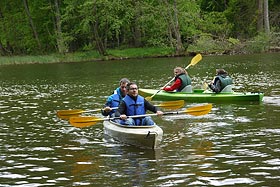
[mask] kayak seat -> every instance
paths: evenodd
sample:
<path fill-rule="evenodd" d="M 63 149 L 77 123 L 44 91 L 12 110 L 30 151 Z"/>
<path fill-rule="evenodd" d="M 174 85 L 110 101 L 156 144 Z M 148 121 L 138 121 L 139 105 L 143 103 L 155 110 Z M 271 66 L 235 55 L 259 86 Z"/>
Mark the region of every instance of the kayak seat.
<path fill-rule="evenodd" d="M 181 91 L 181 92 L 192 93 L 193 91 L 192 90 L 192 86 L 190 85 L 188 85 L 184 87 Z"/>
<path fill-rule="evenodd" d="M 230 93 L 228 92 L 232 93 L 233 92 L 232 87 L 232 85 L 228 85 L 220 92 L 223 93 Z"/>

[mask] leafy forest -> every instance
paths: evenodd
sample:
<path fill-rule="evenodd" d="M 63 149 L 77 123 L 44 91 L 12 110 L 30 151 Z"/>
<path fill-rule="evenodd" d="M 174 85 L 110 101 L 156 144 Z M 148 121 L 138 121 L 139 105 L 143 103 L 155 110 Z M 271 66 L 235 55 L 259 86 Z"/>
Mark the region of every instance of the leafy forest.
<path fill-rule="evenodd" d="M 49 54 L 54 53 L 62 54 L 87 51 L 96 51 L 103 56 L 108 55 L 108 50 L 113 49 L 146 48 L 158 47 L 172 49 L 173 55 L 183 55 L 192 52 L 218 53 L 229 54 L 280 51 L 280 0 L 275 0 L 0 0 L 0 56 L 29 55 Z"/>

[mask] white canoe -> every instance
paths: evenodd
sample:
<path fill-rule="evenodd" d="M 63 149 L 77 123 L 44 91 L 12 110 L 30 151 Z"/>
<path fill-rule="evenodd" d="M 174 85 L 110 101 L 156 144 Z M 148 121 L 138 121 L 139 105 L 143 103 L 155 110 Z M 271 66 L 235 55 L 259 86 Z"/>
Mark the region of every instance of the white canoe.
<path fill-rule="evenodd" d="M 128 126 L 119 124 L 108 120 L 103 122 L 104 130 L 104 134 L 109 136 L 118 141 L 125 144 L 132 145 L 143 148 L 154 149 L 155 149 L 159 148 L 163 135 L 163 131 L 160 127 L 156 125 L 150 126 Z"/>

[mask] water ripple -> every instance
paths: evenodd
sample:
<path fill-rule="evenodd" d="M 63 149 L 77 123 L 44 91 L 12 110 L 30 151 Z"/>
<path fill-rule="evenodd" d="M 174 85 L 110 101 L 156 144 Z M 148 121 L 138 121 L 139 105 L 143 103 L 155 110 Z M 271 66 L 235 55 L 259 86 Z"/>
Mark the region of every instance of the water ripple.
<path fill-rule="evenodd" d="M 78 64 L 63 64 L 41 65 L 4 67 L 0 69 L 1 82 L 0 93 L 0 186 L 89 186 L 93 184 L 97 186 L 247 186 L 278 186 L 280 165 L 279 155 L 280 131 L 278 123 L 280 86 L 278 62 L 264 67 L 263 63 L 245 60 L 241 55 L 239 63 L 234 56 L 216 58 L 212 61 L 212 57 L 205 57 L 203 62 L 199 63 L 199 68 L 190 68 L 189 72 L 193 80 L 194 86 L 200 87 L 203 80 L 212 80 L 214 69 L 208 67 L 227 67 L 234 79 L 234 91 L 263 91 L 265 95 L 263 103 L 257 104 L 213 104 L 213 108 L 209 114 L 200 116 L 182 115 L 166 116 L 162 118 L 153 118 L 164 131 L 163 141 L 159 150 L 144 150 L 122 144 L 104 136 L 102 122 L 87 128 L 80 129 L 71 126 L 68 121 L 60 120 L 56 115 L 57 110 L 72 109 L 80 108 L 84 110 L 102 108 L 108 96 L 118 85 L 118 81 L 121 77 L 126 76 L 139 83 L 141 87 L 160 88 L 162 83 L 169 81 L 172 77 L 172 69 L 178 65 L 186 65 L 185 58 L 159 59 L 132 60 L 133 68 L 126 61 L 102 62 Z M 197 104 L 186 103 L 184 110 Z M 27 77 L 25 72 L 33 70 L 31 77 Z M 99 112 L 90 115 L 102 117 Z M 139 68 L 146 73 L 139 73 Z M 16 73 L 10 73 L 17 69 Z"/>

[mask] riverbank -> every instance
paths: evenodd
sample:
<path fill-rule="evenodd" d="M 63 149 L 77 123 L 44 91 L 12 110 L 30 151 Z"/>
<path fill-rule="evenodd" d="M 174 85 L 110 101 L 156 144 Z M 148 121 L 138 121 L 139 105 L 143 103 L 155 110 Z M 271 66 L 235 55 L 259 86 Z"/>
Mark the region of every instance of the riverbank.
<path fill-rule="evenodd" d="M 113 60 L 118 60 L 136 58 L 141 58 L 164 57 L 174 57 L 174 49 L 168 48 L 159 47 L 157 48 L 138 48 L 118 49 L 108 50 L 108 56 L 102 56 L 96 51 L 90 51 L 80 52 L 61 54 L 56 53 L 52 54 L 44 55 L 8 56 L 0 56 L 0 65 L 7 65 L 30 64 L 37 64 L 56 63 L 60 63 L 83 62 Z M 227 50 L 203 50 L 200 48 L 196 48 L 195 51 L 204 55 L 221 55 L 244 54 L 248 54 L 251 52 L 245 51 L 239 52 Z M 180 56 L 194 56 L 197 52 L 184 52 L 186 53 Z M 271 48 L 265 52 L 280 52 L 280 49 L 276 48 Z"/>
<path fill-rule="evenodd" d="M 0 65 L 4 65 L 27 64 L 36 64 L 55 63 L 59 63 L 82 62 L 93 61 L 110 60 L 127 59 L 132 58 L 136 58 L 159 57 L 163 57 L 174 56 L 172 48 L 132 48 L 128 49 L 121 50 L 117 49 L 113 50 L 108 50 L 108 56 L 102 56 L 96 51 L 77 52 L 73 53 L 61 54 L 36 55 L 30 56 L 0 56 Z"/>

